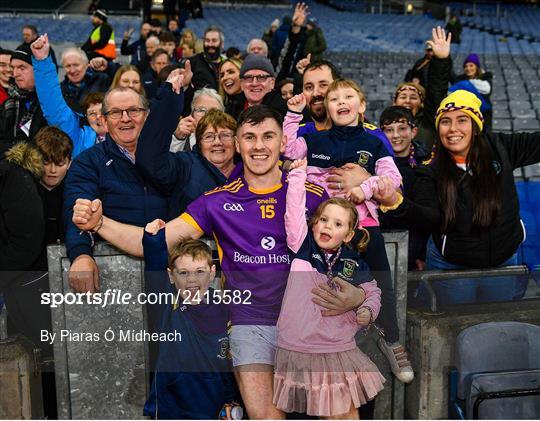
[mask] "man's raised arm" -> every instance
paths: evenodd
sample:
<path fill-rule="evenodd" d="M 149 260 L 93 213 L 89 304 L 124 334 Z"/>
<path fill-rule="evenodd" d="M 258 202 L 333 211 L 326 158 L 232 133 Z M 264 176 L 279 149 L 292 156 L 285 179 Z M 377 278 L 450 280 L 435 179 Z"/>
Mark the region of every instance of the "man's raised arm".
<path fill-rule="evenodd" d="M 98 198 L 92 201 L 85 199 L 77 199 L 73 209 L 73 222 L 79 229 L 99 234 L 104 239 L 116 247 L 131 255 L 139 257 L 143 257 L 142 239 L 144 228 L 121 223 L 111 219 L 103 215 L 101 202 Z M 203 233 L 191 225 L 184 221 L 180 216 L 166 224 L 167 245 L 170 250 L 180 239 L 192 238 L 196 239 L 201 237 Z"/>

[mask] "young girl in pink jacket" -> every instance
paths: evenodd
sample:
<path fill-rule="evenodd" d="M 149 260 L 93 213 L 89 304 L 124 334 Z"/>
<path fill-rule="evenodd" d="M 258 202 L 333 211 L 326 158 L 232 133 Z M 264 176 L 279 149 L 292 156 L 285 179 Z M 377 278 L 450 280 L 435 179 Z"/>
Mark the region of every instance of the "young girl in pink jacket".
<path fill-rule="evenodd" d="M 328 178 L 334 169 L 350 164 L 357 164 L 364 168 L 371 176 L 358 185 L 353 187 L 346 193 L 341 190 L 341 183 L 337 183 L 338 189 L 337 197 L 344 197 L 355 203 L 361 225 L 370 233 L 370 244 L 362 256 L 369 266 L 382 292 L 382 309 L 377 325 L 381 328 L 378 343 L 380 349 L 388 360 L 393 373 L 400 381 L 408 383 L 413 380 L 414 375 L 404 347 L 400 344 L 396 310 L 396 301 L 390 269 L 378 218 L 379 204 L 372 197 L 377 192 L 381 176 L 390 179 L 395 189 L 400 187 L 402 179 L 392 155 L 382 140 L 366 131 L 362 123 L 362 117 L 366 107 L 365 97 L 361 89 L 352 79 L 336 79 L 330 84 L 325 99 L 326 112 L 333 123 L 331 129 L 307 134 L 302 137 L 297 136 L 303 110 L 306 105 L 306 99 L 303 94 L 295 96 L 288 101 L 289 111 L 286 116 L 283 127 L 287 140 L 285 156 L 291 160 L 307 158 L 307 180 L 328 188 Z M 327 192 L 332 195 L 332 191 Z"/>
<path fill-rule="evenodd" d="M 373 362 L 357 348 L 354 337 L 357 331 L 373 322 L 379 313 L 381 292 L 356 248 L 351 247 L 350 243 L 354 236 L 359 220 L 358 212 L 352 203 L 342 198 L 330 199 L 320 204 L 309 227 L 305 217 L 306 189 L 306 171 L 307 161 L 303 159 L 293 163 L 289 175 L 285 219 L 288 246 L 293 255 L 291 269 L 277 325 L 278 345 L 275 362 L 274 393 L 274 405 L 286 412 L 299 412 L 314 416 L 335 417 L 358 420 L 358 407 L 375 397 L 383 387 L 384 379 Z M 333 288 L 340 288 L 340 284 L 348 282 L 364 290 L 365 299 L 360 309 L 335 316 L 322 317 L 322 308 L 312 301 L 310 290 L 325 281 Z M 366 233 L 357 247 L 362 250 L 370 239 Z"/>

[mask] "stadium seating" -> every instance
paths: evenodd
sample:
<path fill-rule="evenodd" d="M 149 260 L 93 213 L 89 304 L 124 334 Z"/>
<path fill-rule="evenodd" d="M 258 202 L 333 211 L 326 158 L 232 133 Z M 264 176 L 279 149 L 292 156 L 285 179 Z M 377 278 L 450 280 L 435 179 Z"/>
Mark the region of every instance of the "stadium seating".
<path fill-rule="evenodd" d="M 325 34 L 328 46 L 328 56 L 341 68 L 343 75 L 357 80 L 368 94 L 368 118 L 375 121 L 383 108 L 390 104 L 392 92 L 397 84 L 401 82 L 407 70 L 422 53 L 424 41 L 431 35 L 431 27 L 445 23 L 423 16 L 417 16 L 368 14 L 344 12 L 312 2 L 309 5 L 312 16 L 316 17 Z M 509 131 L 517 129 L 532 130 L 539 126 L 540 110 L 540 42 L 532 43 L 524 39 L 506 38 L 476 28 L 466 27 L 463 31 L 461 45 L 453 45 L 454 69 L 457 75 L 462 73 L 462 64 L 465 56 L 473 52 L 480 55 L 484 68 L 494 73 L 492 100 L 494 105 L 494 126 L 496 130 Z M 217 24 L 224 29 L 226 47 L 233 46 L 243 49 L 251 38 L 262 35 L 265 28 L 275 19 L 292 14 L 292 8 L 255 6 L 229 7 L 213 5 L 205 7 L 205 19 L 188 20 L 188 26 L 200 36 L 208 25 Z M 53 43 L 64 42 L 83 43 L 92 28 L 88 16 L 54 16 L 34 15 L 0 16 L 0 44 L 9 46 L 20 40 L 20 28 L 25 23 L 35 24 L 39 29 L 46 28 Z M 132 16 L 111 16 L 110 21 L 114 28 L 118 40 L 127 27 L 139 28 L 139 20 Z M 493 9 L 478 6 L 478 17 L 493 18 Z M 531 8 L 511 8 L 505 12 L 523 16 Z M 125 7 L 126 1 L 118 0 L 119 8 Z M 538 9 L 529 14 L 534 17 Z M 240 22 L 243 30 L 237 30 Z M 359 6 L 361 1 L 353 2 Z"/>
<path fill-rule="evenodd" d="M 534 419 L 540 408 L 540 390 L 538 384 L 540 373 L 540 361 L 537 350 L 540 345 L 540 327 L 531 324 L 514 322 L 490 322 L 469 327 L 459 334 L 456 343 L 456 355 L 455 359 L 457 374 L 450 382 L 450 395 L 449 404 L 456 412 L 459 419 L 508 419 Z M 521 393 L 536 388 L 536 395 L 526 397 Z"/>

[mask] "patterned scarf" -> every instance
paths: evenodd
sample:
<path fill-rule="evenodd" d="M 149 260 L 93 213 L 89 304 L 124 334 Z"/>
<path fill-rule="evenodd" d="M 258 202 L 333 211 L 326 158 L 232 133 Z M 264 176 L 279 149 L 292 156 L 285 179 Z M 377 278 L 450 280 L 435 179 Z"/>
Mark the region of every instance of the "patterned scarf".
<path fill-rule="evenodd" d="M 13 127 L 13 137 L 16 138 L 18 129 L 19 129 L 32 119 L 38 107 L 38 103 L 35 91 L 27 91 L 20 89 L 14 84 L 8 87 L 9 98 L 4 103 L 6 119 L 8 123 L 7 127 Z M 30 103 L 29 107 L 24 106 L 26 102 Z"/>

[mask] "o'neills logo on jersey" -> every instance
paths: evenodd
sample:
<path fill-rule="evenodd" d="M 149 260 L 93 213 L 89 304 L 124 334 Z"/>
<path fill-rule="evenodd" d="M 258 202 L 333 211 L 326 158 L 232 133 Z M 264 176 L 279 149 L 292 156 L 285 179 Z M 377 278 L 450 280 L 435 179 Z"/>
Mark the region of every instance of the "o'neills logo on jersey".
<path fill-rule="evenodd" d="M 268 264 L 290 264 L 290 258 L 288 254 L 281 255 L 273 253 L 266 255 L 251 255 L 243 254 L 237 251 L 235 251 L 233 255 L 233 261 L 235 262 L 253 264 L 259 264 L 263 265 Z"/>
<path fill-rule="evenodd" d="M 259 199 L 257 200 L 257 204 L 276 204 L 278 203 L 277 199 L 276 199 L 272 197 L 272 198 L 263 199 Z"/>
<path fill-rule="evenodd" d="M 332 159 L 330 157 L 322 154 L 315 155 L 317 154 L 312 154 L 312 158 L 317 159 L 328 160 Z"/>

